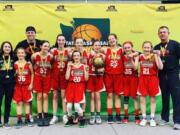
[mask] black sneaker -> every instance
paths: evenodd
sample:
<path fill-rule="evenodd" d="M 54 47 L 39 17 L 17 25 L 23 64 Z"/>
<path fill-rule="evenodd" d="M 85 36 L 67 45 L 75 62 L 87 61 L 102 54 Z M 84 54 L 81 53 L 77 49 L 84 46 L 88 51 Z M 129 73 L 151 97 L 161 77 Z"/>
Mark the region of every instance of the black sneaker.
<path fill-rule="evenodd" d="M 79 126 L 78 124 L 79 128 L 84 128 L 85 124 L 85 120 L 84 117 L 80 117 L 79 120 Z"/>
<path fill-rule="evenodd" d="M 112 115 L 108 115 L 107 123 L 109 124 L 113 124 L 114 123 L 113 120 L 113 116 Z"/>
<path fill-rule="evenodd" d="M 29 127 L 32 127 L 33 125 L 33 123 L 29 120 L 31 119 L 25 119 L 25 125 Z"/>
<path fill-rule="evenodd" d="M 41 127 L 44 126 L 44 123 L 42 118 L 38 118 L 37 122 L 37 126 Z"/>
<path fill-rule="evenodd" d="M 119 124 L 121 123 L 121 116 L 120 115 L 116 115 L 115 120 L 116 118 L 116 123 Z"/>
<path fill-rule="evenodd" d="M 45 126 L 49 126 L 49 119 L 48 118 L 44 118 L 43 121 L 43 125 Z"/>
<path fill-rule="evenodd" d="M 74 124 L 73 121 L 73 117 L 71 116 L 72 117 L 68 117 L 68 121 L 65 123 L 65 127 L 68 127 Z"/>
<path fill-rule="evenodd" d="M 22 120 L 18 120 L 15 126 L 16 129 L 18 129 L 22 128 L 23 124 Z"/>

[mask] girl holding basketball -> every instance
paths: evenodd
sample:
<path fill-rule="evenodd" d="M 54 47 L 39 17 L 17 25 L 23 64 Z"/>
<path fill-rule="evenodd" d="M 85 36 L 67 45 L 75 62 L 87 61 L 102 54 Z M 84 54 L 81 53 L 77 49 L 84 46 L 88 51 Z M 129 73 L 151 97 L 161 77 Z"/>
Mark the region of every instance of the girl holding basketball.
<path fill-rule="evenodd" d="M 38 126 L 47 126 L 49 125 L 48 116 L 48 95 L 50 91 L 51 85 L 50 86 L 51 75 L 52 59 L 53 57 L 49 52 L 50 45 L 48 41 L 42 41 L 41 47 L 41 51 L 33 54 L 32 56 L 32 60 L 34 71 L 34 78 L 33 89 L 36 94 L 37 92 L 37 103 L 38 121 Z"/>
<path fill-rule="evenodd" d="M 67 113 L 68 111 L 68 121 L 66 124 L 66 126 L 73 124 L 72 111 L 72 105 L 74 104 L 75 111 L 78 113 L 79 117 L 79 127 L 84 127 L 85 123 L 85 120 L 83 116 L 83 110 L 80 105 L 81 102 L 85 100 L 85 88 L 86 82 L 88 79 L 88 66 L 81 63 L 80 61 L 81 57 L 81 53 L 80 52 L 75 50 L 72 54 L 72 62 L 69 62 L 68 65 L 66 73 L 66 78 L 68 81 L 68 83 L 66 91 Z"/>
<path fill-rule="evenodd" d="M 87 83 L 87 91 L 90 92 L 90 105 L 91 117 L 89 123 L 92 124 L 96 124 L 94 123 L 101 124 L 100 110 L 101 110 L 100 92 L 104 91 L 105 90 L 104 85 L 103 77 L 104 71 L 104 67 L 105 55 L 101 53 L 100 54 L 101 46 L 100 41 L 97 40 L 96 42 L 95 40 L 92 46 L 92 49 L 89 55 L 89 79 Z M 96 107 L 96 117 L 94 113 Z"/>
<path fill-rule="evenodd" d="M 28 126 L 32 126 L 32 124 L 30 121 L 30 104 L 29 104 L 32 100 L 32 93 L 31 91 L 33 87 L 33 80 L 34 76 L 32 64 L 31 63 L 26 61 L 25 59 L 26 53 L 25 55 L 25 51 L 23 48 L 19 48 L 18 47 L 17 52 L 18 61 L 15 62 L 14 67 L 16 74 L 16 84 L 15 86 L 13 100 L 15 101 L 16 107 L 17 117 L 17 121 L 16 128 L 21 128 L 23 123 L 22 120 L 22 104 L 24 104 L 25 114 L 25 124 Z"/>
<path fill-rule="evenodd" d="M 62 34 L 58 34 L 56 39 L 55 48 L 51 49 L 51 54 L 53 55 L 54 59 L 52 69 L 52 75 L 53 77 L 51 79 L 51 88 L 53 91 L 53 117 L 50 122 L 50 124 L 55 124 L 58 120 L 58 118 L 56 114 L 57 113 L 58 105 L 58 91 L 60 88 L 61 92 L 62 104 L 64 116 L 63 115 L 63 119 L 67 119 L 66 112 L 65 94 L 65 90 L 67 86 L 67 82 L 65 78 L 66 68 L 67 70 L 68 56 L 68 51 L 65 47 L 65 42 L 66 42 L 65 38 Z"/>
<path fill-rule="evenodd" d="M 135 123 L 138 124 L 140 123 L 139 115 L 138 104 L 137 90 L 138 86 L 138 65 L 139 57 L 138 55 L 133 57 L 129 57 L 129 55 L 133 53 L 133 43 L 131 41 L 127 41 L 123 43 L 123 47 L 124 53 L 123 57 L 124 69 L 124 86 L 123 90 L 124 96 L 124 117 L 122 121 L 124 124 L 128 123 L 128 109 L 129 97 L 132 97 L 134 101 L 134 106 L 135 110 L 134 115 L 135 113 Z"/>
<path fill-rule="evenodd" d="M 146 115 L 146 97 L 149 96 L 150 96 L 150 106 L 151 112 L 150 117 L 150 126 L 156 126 L 155 118 L 156 102 L 156 96 L 160 94 L 159 84 L 158 75 L 158 69 L 161 70 L 163 69 L 163 65 L 161 60 L 159 56 L 160 52 L 158 51 L 157 51 L 153 53 L 152 51 L 153 47 L 151 42 L 149 41 L 145 41 L 143 44 L 142 49 L 143 47 L 143 54 L 141 54 L 139 58 L 140 64 L 140 76 L 139 80 L 138 93 L 140 96 L 140 100 L 142 115 L 142 119 L 140 123 L 141 126 L 146 126 L 147 122 Z"/>

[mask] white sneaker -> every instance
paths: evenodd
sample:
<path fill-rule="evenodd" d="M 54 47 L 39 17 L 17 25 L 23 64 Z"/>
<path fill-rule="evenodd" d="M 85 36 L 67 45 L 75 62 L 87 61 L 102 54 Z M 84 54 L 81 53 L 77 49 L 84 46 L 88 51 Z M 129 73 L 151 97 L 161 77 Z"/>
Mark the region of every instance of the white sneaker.
<path fill-rule="evenodd" d="M 66 115 L 64 115 L 62 119 L 63 119 L 63 123 L 66 124 L 68 121 L 68 116 Z"/>
<path fill-rule="evenodd" d="M 50 122 L 50 123 L 48 124 L 53 125 L 58 122 L 58 117 L 57 116 L 53 116 L 53 117 Z"/>
<path fill-rule="evenodd" d="M 102 122 L 102 121 L 100 116 L 96 116 L 96 118 L 95 119 L 97 124 L 101 124 Z"/>
<path fill-rule="evenodd" d="M 34 120 L 31 114 L 30 117 L 30 122 L 33 123 L 34 123 Z"/>
<path fill-rule="evenodd" d="M 142 126 L 146 126 L 147 122 L 147 120 L 146 119 L 142 119 L 139 125 Z"/>
<path fill-rule="evenodd" d="M 89 122 L 92 126 L 93 125 L 95 124 L 95 116 L 91 116 Z"/>
<path fill-rule="evenodd" d="M 150 119 L 150 125 L 151 127 L 155 127 L 157 125 L 155 120 L 154 119 Z"/>

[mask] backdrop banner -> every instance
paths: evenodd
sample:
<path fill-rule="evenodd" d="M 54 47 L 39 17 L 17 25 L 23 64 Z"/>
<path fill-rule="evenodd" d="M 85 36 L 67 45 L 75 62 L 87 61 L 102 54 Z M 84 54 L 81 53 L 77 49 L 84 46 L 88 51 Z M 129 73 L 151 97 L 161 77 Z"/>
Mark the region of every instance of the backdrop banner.
<path fill-rule="evenodd" d="M 55 42 L 57 34 L 61 33 L 64 34 L 67 40 L 67 45 L 73 45 L 72 40 L 77 37 L 83 37 L 85 40 L 84 45 L 91 45 L 91 41 L 97 39 L 101 40 L 102 45 L 107 45 L 107 37 L 109 33 L 116 33 L 120 44 L 127 40 L 131 40 L 134 44 L 134 48 L 139 51 L 141 51 L 142 42 L 146 40 L 150 40 L 155 46 L 159 41 L 157 34 L 158 27 L 162 25 L 167 25 L 170 29 L 170 33 L 171 39 L 178 40 L 180 29 L 179 25 L 180 23 L 180 4 L 163 5 L 159 4 L 100 4 L 70 4 L 54 3 L 50 4 L 34 3 L 7 3 L 1 3 L 0 6 L 0 33 L 1 31 L 0 40 L 1 43 L 7 40 L 12 42 L 14 48 L 18 42 L 26 38 L 25 35 L 25 28 L 28 26 L 35 26 L 37 33 L 37 39 L 45 39 L 50 41 L 52 46 Z M 106 93 L 104 92 L 101 97 L 102 105 L 102 113 L 106 115 Z M 157 99 L 157 113 L 161 113 L 161 95 Z M 52 96 L 50 93 L 49 102 L 49 112 L 52 113 Z M 132 99 L 129 104 L 129 111 L 132 115 L 134 110 Z M 59 95 L 59 105 L 58 114 L 62 114 L 62 107 Z M 89 104 L 89 95 L 87 92 L 87 113 L 90 109 Z M 36 106 L 35 97 L 34 95 L 33 106 L 33 112 L 36 113 Z M 16 115 L 14 103 L 12 107 L 11 115 Z M 148 97 L 147 104 L 147 114 L 150 110 L 149 99 Z M 5 8 L 6 5 L 12 5 L 13 11 L 10 12 L 11 8 Z"/>

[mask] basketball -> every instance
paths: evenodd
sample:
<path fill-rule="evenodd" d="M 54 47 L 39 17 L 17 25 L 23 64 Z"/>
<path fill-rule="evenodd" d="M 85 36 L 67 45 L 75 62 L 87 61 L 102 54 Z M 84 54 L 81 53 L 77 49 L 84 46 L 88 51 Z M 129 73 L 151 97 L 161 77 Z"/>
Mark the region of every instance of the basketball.
<path fill-rule="evenodd" d="M 104 60 L 103 62 L 102 58 L 98 57 L 95 57 L 93 60 L 93 64 L 95 68 L 100 68 L 104 67 Z"/>
<path fill-rule="evenodd" d="M 92 39 L 95 40 L 100 40 L 102 36 L 101 32 L 100 31 L 96 26 L 89 24 L 85 24 L 78 26 L 75 30 L 72 35 L 72 39 L 74 40 L 76 38 L 82 38 L 88 42 L 92 41 Z"/>

